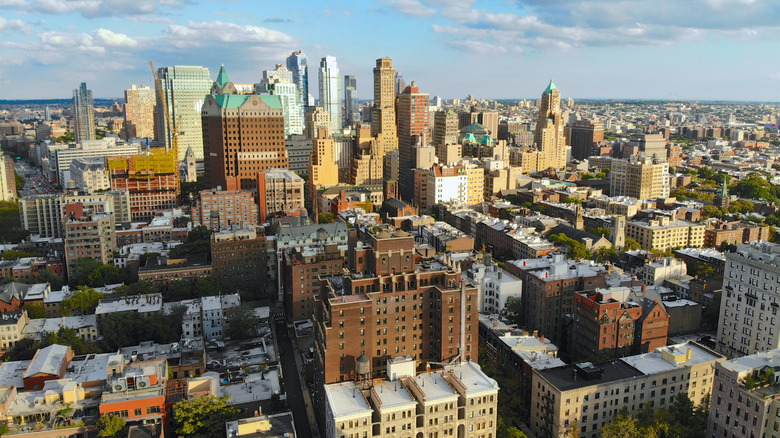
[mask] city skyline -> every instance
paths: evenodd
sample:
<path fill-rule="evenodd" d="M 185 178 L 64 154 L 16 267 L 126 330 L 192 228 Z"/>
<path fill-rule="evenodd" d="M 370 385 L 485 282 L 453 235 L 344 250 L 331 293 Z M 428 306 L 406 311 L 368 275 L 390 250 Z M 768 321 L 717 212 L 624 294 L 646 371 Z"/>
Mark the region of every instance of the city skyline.
<path fill-rule="evenodd" d="M 3 51 L 9 61 L 0 68 L 0 88 L 4 99 L 66 97 L 80 82 L 87 82 L 97 98 L 118 97 L 132 84 L 153 86 L 146 60 L 153 60 L 158 66 L 201 65 L 214 72 L 224 63 L 237 83 L 257 83 L 265 69 L 271 69 L 296 50 L 303 50 L 311 63 L 328 55 L 337 57 L 342 75 L 355 75 L 358 84 L 370 84 L 374 60 L 387 55 L 409 83 L 414 79 L 426 93 L 450 99 L 471 96 L 494 99 L 535 98 L 541 85 L 554 78 L 566 97 L 593 99 L 631 99 L 780 101 L 780 56 L 775 56 L 780 38 L 780 11 L 768 2 L 745 0 L 703 0 L 688 2 L 540 2 L 533 0 L 506 2 L 439 0 L 396 0 L 369 2 L 347 7 L 334 3 L 304 2 L 283 12 L 244 1 L 200 4 L 146 0 L 119 5 L 99 0 L 87 2 L 3 1 L 4 13 L 0 20 Z M 371 99 L 372 89 L 358 85 L 358 98 Z M 310 71 L 309 94 L 318 96 L 318 86 Z M 757 67 L 747 67 L 749 60 L 760 60 Z"/>

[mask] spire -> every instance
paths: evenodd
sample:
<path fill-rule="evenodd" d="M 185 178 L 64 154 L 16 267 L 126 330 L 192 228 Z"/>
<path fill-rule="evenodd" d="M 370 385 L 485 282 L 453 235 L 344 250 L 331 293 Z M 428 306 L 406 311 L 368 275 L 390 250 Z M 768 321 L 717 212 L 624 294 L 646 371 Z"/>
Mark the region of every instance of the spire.
<path fill-rule="evenodd" d="M 727 180 L 727 179 L 724 175 L 722 183 L 721 197 L 725 199 L 726 198 L 728 197 Z"/>
<path fill-rule="evenodd" d="M 555 85 L 553 80 L 551 79 L 549 84 L 547 88 L 544 90 L 543 94 L 551 94 L 552 91 L 557 89 L 556 85 Z"/>
<path fill-rule="evenodd" d="M 224 88 L 227 83 L 231 81 L 230 80 L 226 71 L 224 67 L 224 64 L 222 64 L 216 80 L 216 82 L 219 86 L 220 88 Z"/>

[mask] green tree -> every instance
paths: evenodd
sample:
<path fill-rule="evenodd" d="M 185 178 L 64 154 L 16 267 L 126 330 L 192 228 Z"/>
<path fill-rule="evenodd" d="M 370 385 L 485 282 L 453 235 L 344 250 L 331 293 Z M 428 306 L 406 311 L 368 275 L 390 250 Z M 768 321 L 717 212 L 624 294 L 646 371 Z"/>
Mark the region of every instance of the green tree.
<path fill-rule="evenodd" d="M 587 180 L 595 178 L 595 177 L 593 174 L 589 173 L 586 172 L 581 175 L 581 179 L 583 180 Z"/>
<path fill-rule="evenodd" d="M 703 217 L 708 218 L 722 218 L 724 214 L 722 210 L 719 208 L 713 205 L 705 205 L 702 213 Z"/>
<path fill-rule="evenodd" d="M 570 196 L 564 200 L 564 203 L 571 204 L 579 204 L 577 205 L 583 204 L 583 200 Z"/>
<path fill-rule="evenodd" d="M 76 312 L 80 314 L 93 314 L 97 305 L 99 300 L 105 296 L 91 287 L 85 286 L 79 286 L 72 296 L 63 300 L 62 303 L 62 310 L 64 315 L 70 315 Z"/>
<path fill-rule="evenodd" d="M 241 305 L 229 310 L 226 319 L 228 327 L 224 333 L 232 340 L 248 339 L 256 336 L 258 330 L 260 325 L 260 321 L 255 314 L 253 308 L 245 305 Z"/>
<path fill-rule="evenodd" d="M 323 212 L 325 213 L 320 213 L 318 216 L 318 223 L 332 223 L 336 222 L 336 217 L 333 213 L 327 212 Z"/>
<path fill-rule="evenodd" d="M 577 241 L 567 236 L 563 233 L 550 235 L 547 239 L 553 242 L 568 246 L 568 257 L 571 259 L 590 259 L 590 254 L 583 243 Z"/>
<path fill-rule="evenodd" d="M 36 281 L 40 283 L 49 283 L 52 290 L 61 290 L 64 283 L 61 277 L 56 274 L 48 269 L 41 269 L 36 275 Z"/>
<path fill-rule="evenodd" d="M 32 252 L 13 250 L 8 250 L 2 253 L 2 260 L 17 260 L 21 258 L 30 257 L 35 257 L 40 255 Z"/>
<path fill-rule="evenodd" d="M 43 305 L 38 303 L 26 303 L 23 307 L 27 312 L 29 319 L 33 319 L 46 318 L 45 310 Z"/>
<path fill-rule="evenodd" d="M 611 247 L 602 247 L 597 249 L 593 254 L 593 259 L 600 263 L 607 263 L 605 262 L 615 263 L 620 259 L 614 247 L 610 246 Z"/>
<path fill-rule="evenodd" d="M 114 414 L 108 414 L 106 415 L 101 415 L 98 420 L 97 424 L 99 429 L 98 437 L 112 437 L 117 436 L 121 430 L 125 428 L 126 422 L 122 417 Z"/>
<path fill-rule="evenodd" d="M 115 284 L 123 282 L 120 270 L 118 267 L 101 263 L 98 267 L 89 274 L 87 278 L 87 284 L 93 287 L 97 287 L 104 286 L 108 284 Z"/>
<path fill-rule="evenodd" d="M 606 179 L 606 173 L 602 171 L 603 172 L 599 172 L 594 176 L 598 179 Z"/>
<path fill-rule="evenodd" d="M 18 243 L 27 238 L 30 234 L 21 226 L 20 208 L 18 203 L 10 201 L 0 201 L 0 224 L 3 224 L 0 228 L 0 243 Z"/>
<path fill-rule="evenodd" d="M 631 238 L 626 238 L 625 241 L 624 250 L 626 251 L 637 250 L 641 249 L 641 245 L 635 239 Z"/>
<path fill-rule="evenodd" d="M 225 434 L 224 423 L 237 419 L 239 415 L 239 409 L 229 403 L 229 398 L 220 398 L 211 396 L 186 400 L 182 400 L 174 405 L 174 416 L 176 423 L 176 437 L 209 438 L 222 438 Z"/>
<path fill-rule="evenodd" d="M 510 322 L 514 324 L 520 324 L 522 315 L 522 300 L 518 297 L 511 297 L 511 296 L 507 298 L 506 303 L 504 310 L 505 315 Z"/>

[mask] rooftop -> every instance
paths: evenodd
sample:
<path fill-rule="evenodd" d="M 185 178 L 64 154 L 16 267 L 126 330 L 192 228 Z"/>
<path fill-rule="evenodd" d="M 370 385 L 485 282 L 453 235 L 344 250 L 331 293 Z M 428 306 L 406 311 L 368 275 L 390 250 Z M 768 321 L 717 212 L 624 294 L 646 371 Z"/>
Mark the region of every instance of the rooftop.
<path fill-rule="evenodd" d="M 153 294 L 102 299 L 99 302 L 95 312 L 96 315 L 111 313 L 134 311 L 142 313 L 151 312 L 159 312 L 162 308 L 162 295 L 158 293 Z"/>
<path fill-rule="evenodd" d="M 62 365 L 67 359 L 67 354 L 70 349 L 68 346 L 54 344 L 37 351 L 34 356 L 29 366 L 22 377 L 26 379 L 38 374 L 57 375 Z"/>
<path fill-rule="evenodd" d="M 688 367 L 699 364 L 717 360 L 724 357 L 693 342 L 674 345 L 658 348 L 655 352 L 626 357 L 621 360 L 647 375 L 674 369 L 684 366 Z"/>
<path fill-rule="evenodd" d="M 384 380 L 374 385 L 371 390 L 372 396 L 379 404 L 378 409 L 392 409 L 412 405 L 416 405 L 416 401 L 405 387 L 401 381 L 391 381 Z"/>
<path fill-rule="evenodd" d="M 574 378 L 575 374 L 579 371 L 578 364 L 567 365 L 560 367 L 543 370 L 539 371 L 539 374 L 561 391 L 565 391 L 577 389 L 593 385 L 602 384 L 631 378 L 644 375 L 641 371 L 629 365 L 621 360 L 615 360 L 608 362 L 596 365 L 588 364 L 603 372 L 599 376 L 589 379 L 582 377 Z"/>
<path fill-rule="evenodd" d="M 333 413 L 333 417 L 337 419 L 342 417 L 351 416 L 371 416 L 373 411 L 359 387 L 353 382 L 344 382 L 325 385 L 325 394 L 329 405 Z"/>

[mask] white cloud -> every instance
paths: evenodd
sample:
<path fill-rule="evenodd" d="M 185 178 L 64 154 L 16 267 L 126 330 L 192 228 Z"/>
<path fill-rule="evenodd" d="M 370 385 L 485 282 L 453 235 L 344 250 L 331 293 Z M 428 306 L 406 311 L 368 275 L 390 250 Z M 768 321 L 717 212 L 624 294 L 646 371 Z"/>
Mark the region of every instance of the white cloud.
<path fill-rule="evenodd" d="M 97 43 L 102 46 L 113 47 L 134 47 L 138 44 L 136 40 L 122 33 L 116 33 L 107 29 L 100 28 L 94 31 L 94 38 Z"/>
<path fill-rule="evenodd" d="M 32 26 L 20 19 L 14 19 L 10 20 L 0 17 L 0 32 L 13 31 L 19 32 L 25 34 L 31 33 Z"/>
<path fill-rule="evenodd" d="M 200 47 L 217 42 L 228 43 L 238 43 L 265 44 L 283 46 L 293 45 L 296 41 L 293 37 L 282 32 L 253 25 L 241 25 L 218 21 L 202 22 L 198 23 L 190 21 L 187 25 L 170 24 L 163 32 L 169 36 L 170 43 L 177 47 Z"/>
<path fill-rule="evenodd" d="M 436 14 L 438 12 L 434 9 L 426 6 L 418 0 L 392 0 L 383 2 L 385 5 L 405 15 L 420 17 L 428 17 Z"/>

